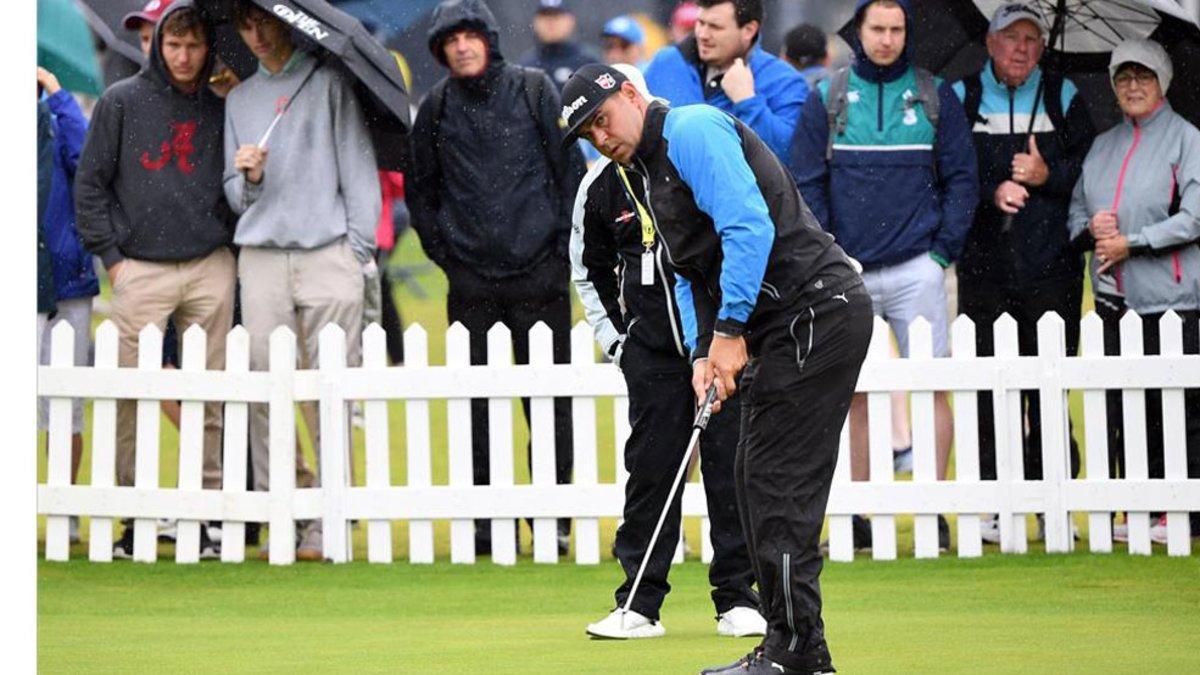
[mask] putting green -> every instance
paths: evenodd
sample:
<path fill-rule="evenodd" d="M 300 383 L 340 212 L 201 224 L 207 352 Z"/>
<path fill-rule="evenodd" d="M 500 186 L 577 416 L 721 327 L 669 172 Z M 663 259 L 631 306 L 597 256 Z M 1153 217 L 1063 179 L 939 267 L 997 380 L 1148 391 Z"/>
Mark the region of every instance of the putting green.
<path fill-rule="evenodd" d="M 756 645 L 754 639 L 717 638 L 704 565 L 690 561 L 672 571 L 673 590 L 663 610 L 666 638 L 631 642 L 590 641 L 583 627 L 607 613 L 619 571 L 611 561 L 597 567 L 535 565 L 524 557 L 516 567 L 431 565 L 303 564 L 277 569 L 256 561 L 240 565 L 202 564 L 195 566 L 40 562 L 39 568 L 38 656 L 40 672 L 268 672 L 573 673 L 686 673 L 733 659 Z M 987 556 L 978 560 L 894 561 L 827 565 L 823 578 L 828 636 L 837 667 L 844 673 L 883 672 L 1194 672 L 1200 621 L 1200 565 L 1193 559 L 1169 559 L 1156 547 L 1155 557 L 1071 555 Z"/>

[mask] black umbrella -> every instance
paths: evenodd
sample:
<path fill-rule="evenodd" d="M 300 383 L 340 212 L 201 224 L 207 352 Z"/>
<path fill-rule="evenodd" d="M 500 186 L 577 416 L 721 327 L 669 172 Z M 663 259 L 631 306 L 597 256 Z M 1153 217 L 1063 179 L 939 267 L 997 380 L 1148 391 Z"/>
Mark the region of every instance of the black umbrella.
<path fill-rule="evenodd" d="M 1097 129 L 1104 130 L 1120 120 L 1107 70 L 1111 50 L 1123 40 L 1148 37 L 1164 45 L 1172 59 L 1175 75 L 1168 96 L 1174 110 L 1200 127 L 1200 28 L 1174 0 L 1026 0 L 1041 12 L 1051 30 L 1042 67 L 1068 75 L 1081 91 Z M 910 0 L 912 32 L 908 41 L 913 62 L 949 80 L 956 80 L 980 69 L 988 58 L 984 44 L 990 17 L 1006 0 Z M 838 33 L 851 44 L 856 38 L 853 22 L 847 23 Z"/>
<path fill-rule="evenodd" d="M 290 25 L 298 38 L 297 47 L 312 49 L 322 61 L 337 61 L 355 77 L 354 90 L 362 106 L 376 153 L 377 163 L 383 169 L 402 170 L 405 163 L 410 114 L 408 97 L 397 62 L 390 52 L 370 35 L 358 20 L 321 0 L 251 0 L 257 5 Z M 253 74 L 253 65 L 247 70 L 240 70 L 232 64 L 255 60 L 236 33 L 231 40 L 218 40 L 216 46 L 219 55 L 243 79 Z M 228 0 L 201 0 L 197 3 L 208 20 L 220 27 L 233 27 L 232 2 Z"/>
<path fill-rule="evenodd" d="M 144 64 L 145 60 L 142 54 L 137 33 L 125 29 L 122 22 L 125 15 L 134 11 L 141 10 L 145 4 L 145 0 L 78 0 L 85 18 L 91 28 L 107 47 L 127 59 L 139 65 Z"/>

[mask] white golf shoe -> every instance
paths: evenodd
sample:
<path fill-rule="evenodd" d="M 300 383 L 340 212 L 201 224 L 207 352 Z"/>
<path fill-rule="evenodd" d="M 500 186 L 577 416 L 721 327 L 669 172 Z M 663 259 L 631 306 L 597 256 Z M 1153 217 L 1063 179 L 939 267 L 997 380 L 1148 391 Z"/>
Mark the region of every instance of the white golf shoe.
<path fill-rule="evenodd" d="M 626 612 L 619 608 L 614 610 L 602 620 L 588 625 L 586 630 L 587 634 L 595 638 L 618 639 L 629 639 L 662 637 L 666 632 L 661 622 L 653 621 L 642 615 L 631 610 Z"/>
<path fill-rule="evenodd" d="M 748 607 L 737 606 L 718 616 L 717 634 L 721 636 L 734 637 L 764 636 L 768 624 L 758 611 Z"/>

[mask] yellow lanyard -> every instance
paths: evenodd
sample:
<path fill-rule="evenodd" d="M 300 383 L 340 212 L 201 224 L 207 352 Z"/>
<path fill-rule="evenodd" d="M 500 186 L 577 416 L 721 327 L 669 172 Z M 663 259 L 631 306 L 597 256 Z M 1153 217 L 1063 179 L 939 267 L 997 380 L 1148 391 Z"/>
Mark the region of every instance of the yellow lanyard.
<path fill-rule="evenodd" d="M 633 201 L 636 206 L 641 225 L 642 235 L 642 242 L 646 250 L 650 250 L 654 244 L 654 226 L 653 221 L 647 210 L 637 198 L 632 188 L 626 173 L 623 167 L 618 164 L 616 166 L 617 172 L 624 184 L 627 193 Z"/>

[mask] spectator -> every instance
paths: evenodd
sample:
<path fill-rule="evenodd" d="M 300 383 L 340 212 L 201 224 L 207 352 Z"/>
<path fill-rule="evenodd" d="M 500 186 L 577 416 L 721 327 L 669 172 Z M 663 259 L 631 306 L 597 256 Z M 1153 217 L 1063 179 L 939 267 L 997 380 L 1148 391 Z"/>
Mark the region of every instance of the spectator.
<path fill-rule="evenodd" d="M 56 310 L 54 279 L 50 252 L 46 244 L 44 220 L 53 183 L 55 146 L 52 114 L 48 104 L 44 101 L 39 100 L 37 106 L 37 151 L 38 157 L 37 176 L 37 341 L 41 346 L 51 316 Z"/>
<path fill-rule="evenodd" d="M 601 35 L 604 47 L 604 62 L 611 65 L 622 63 L 634 65 L 640 70 L 644 69 L 646 65 L 643 51 L 645 39 L 644 31 L 635 19 L 628 15 L 620 15 L 609 20 L 604 24 Z"/>
<path fill-rule="evenodd" d="M 864 268 L 863 279 L 872 296 L 874 312 L 889 321 L 903 356 L 909 356 L 908 327 L 920 315 L 932 324 L 934 357 L 949 356 L 947 304 L 943 272 L 959 255 L 979 196 L 976 163 L 968 125 L 961 104 L 949 85 L 910 65 L 906 40 L 910 20 L 906 0 L 859 0 L 854 18 L 857 33 L 853 66 L 830 76 L 807 102 L 793 141 L 791 170 L 805 200 L 819 221 Z M 856 481 L 869 479 L 865 395 L 856 395 L 851 411 L 852 476 Z M 952 437 L 952 419 L 946 392 L 935 393 L 937 477 L 944 480 Z M 855 547 L 869 547 L 869 530 L 857 519 Z M 939 516 L 940 545 L 949 547 L 948 524 Z"/>
<path fill-rule="evenodd" d="M 693 35 L 695 26 L 700 10 L 696 2 L 686 1 L 678 4 L 672 12 L 670 27 L 672 44 L 679 44 Z"/>
<path fill-rule="evenodd" d="M 227 101 L 225 124 L 225 195 L 239 217 L 234 242 L 241 247 L 238 263 L 244 324 L 251 337 L 251 369 L 264 371 L 269 365 L 269 336 L 278 326 L 287 326 L 302 337 L 301 358 L 311 366 L 317 363 L 319 332 L 331 322 L 345 330 L 348 364 L 360 363 L 365 275 L 373 275 L 375 235 L 381 208 L 381 193 L 373 149 L 361 108 L 346 75 L 293 44 L 290 28 L 278 18 L 246 0 L 234 4 L 234 18 L 240 36 L 259 61 L 258 71 L 232 91 Z M 269 459 L 267 405 L 251 405 L 251 450 L 256 491 L 269 489 Z M 296 554 L 299 560 L 319 560 L 323 558 L 322 525 L 316 519 L 305 525 Z M 279 112 L 280 97 L 290 97 L 289 105 L 271 134 L 269 147 L 262 140 Z"/>
<path fill-rule="evenodd" d="M 1118 45 L 1111 54 L 1109 72 L 1124 121 L 1096 138 L 1086 158 L 1072 197 L 1069 220 L 1071 234 L 1093 249 L 1093 274 L 1103 277 L 1111 273 L 1118 289 L 1125 294 L 1125 305 L 1142 316 L 1145 354 L 1161 353 L 1159 320 L 1166 311 L 1175 311 L 1183 320 L 1183 352 L 1200 353 L 1200 232 L 1200 131 L 1173 110 L 1165 95 L 1172 81 L 1173 67 L 1167 52 L 1153 40 L 1129 40 Z M 1164 477 L 1162 391 L 1146 390 L 1147 440 L 1150 478 Z M 1200 388 L 1184 391 L 1184 416 L 1188 478 L 1200 478 Z M 1150 529 L 1153 541 L 1166 542 L 1165 519 Z M 1191 534 L 1200 533 L 1200 514 L 1191 513 Z"/>
<path fill-rule="evenodd" d="M 695 35 L 676 45 L 665 47 L 657 53 L 644 73 L 650 89 L 676 107 L 697 103 L 707 103 L 735 116 L 754 130 L 782 161 L 786 162 L 789 143 L 801 108 L 808 94 L 808 88 L 802 77 L 785 63 L 761 49 L 757 44 L 763 16 L 761 0 L 700 0 Z"/>
<path fill-rule="evenodd" d="M 828 40 L 823 30 L 813 24 L 802 24 L 793 28 L 785 36 L 784 45 L 779 57 L 797 69 L 808 84 L 810 91 L 816 87 L 817 83 L 826 78 L 831 61 L 831 55 L 828 48 Z"/>
<path fill-rule="evenodd" d="M 600 60 L 597 56 L 573 38 L 576 25 L 576 19 L 568 0 L 539 0 L 532 26 L 538 44 L 521 56 L 519 63 L 524 66 L 539 68 L 549 74 L 559 92 L 570 76 L 579 66 Z"/>
<path fill-rule="evenodd" d="M 381 290 L 380 324 L 385 332 L 388 357 L 392 365 L 404 365 L 403 323 L 392 290 L 392 283 L 387 272 L 387 265 L 401 234 L 409 225 L 409 215 L 404 196 L 404 173 L 380 170 L 379 175 L 382 203 L 380 219 L 376 229 L 375 238 L 376 249 L 375 256 L 379 271 L 379 282 Z"/>
<path fill-rule="evenodd" d="M 76 228 L 73 182 L 87 130 L 87 122 L 75 98 L 61 87 L 55 75 L 43 68 L 37 68 L 38 84 L 53 115 L 52 127 L 54 135 L 53 176 L 45 215 L 42 220 L 51 257 L 56 301 L 56 314 L 50 325 L 51 330 L 59 321 L 67 322 L 74 331 L 74 366 L 88 366 L 90 361 L 92 298 L 99 294 L 99 285 L 92 256 L 83 245 Z M 82 434 L 84 423 L 82 399 L 73 399 L 72 404 L 72 481 L 77 475 L 83 448 Z M 42 365 L 49 365 L 51 342 L 47 331 L 39 345 Z M 43 398 L 39 407 L 39 428 L 48 429 L 48 401 Z M 78 517 L 71 517 L 71 540 L 79 541 Z"/>
<path fill-rule="evenodd" d="M 623 371 L 629 393 L 631 432 L 625 446 L 625 466 L 629 468 L 623 522 L 617 530 L 614 550 L 625 576 L 615 595 L 616 605 L 623 608 L 690 436 L 695 413 L 691 381 L 692 370 L 682 338 L 683 331 L 674 301 L 674 278 L 646 204 L 632 192 L 644 177 L 604 158 L 592 167 L 582 182 L 576 198 L 571 242 L 572 278 L 600 346 Z M 711 524 L 713 556 L 709 574 L 720 634 L 735 637 L 764 634 L 765 622 L 758 613 L 758 595 L 751 589 L 754 577 L 738 513 L 734 485 L 734 459 L 739 437 L 740 396 L 725 400 L 726 412 L 713 417 L 701 438 L 704 482 Z M 657 637 L 665 633 L 658 614 L 670 587 L 667 580 L 675 543 L 679 540 L 682 491 L 678 491 L 628 615 L 618 609 L 586 629 L 590 635 L 612 638 Z M 629 64 L 614 67 L 628 78 L 646 101 L 653 100 L 640 72 Z M 648 272 L 642 264 L 647 255 L 652 261 Z"/>
<path fill-rule="evenodd" d="M 487 362 L 486 332 L 498 321 L 511 329 L 516 362 L 528 363 L 528 329 L 542 320 L 554 331 L 554 362 L 569 362 L 570 315 L 568 245 L 573 197 L 586 167 L 577 144 L 561 149 L 560 98 L 546 74 L 509 65 L 500 53 L 496 20 L 483 0 L 444 0 L 435 10 L 428 43 L 435 58 L 449 70 L 449 76 L 434 86 L 420 106 L 412 133 L 415 168 L 406 185 L 413 223 L 427 255 L 444 270 L 449 281 L 448 320 L 462 323 L 470 332 L 471 363 Z M 555 399 L 556 481 L 570 481 L 573 460 L 569 399 Z M 487 400 L 472 400 L 473 467 L 475 484 L 489 483 Z M 489 521 L 476 521 L 476 551 L 487 554 L 491 549 Z M 570 521 L 559 520 L 559 549 L 566 552 Z M 528 400 L 522 402 L 529 420 Z"/>
<path fill-rule="evenodd" d="M 148 57 L 150 53 L 156 24 L 170 4 L 170 0 L 149 0 L 142 9 L 129 12 L 123 17 L 122 24 L 127 31 L 134 31 L 138 33 L 142 53 Z"/>
<path fill-rule="evenodd" d="M 1009 3 L 996 9 L 986 39 L 989 58 L 982 70 L 953 85 L 973 129 L 980 181 L 980 199 L 958 266 L 958 310 L 975 322 L 977 355 L 994 355 L 992 325 L 1005 312 L 1017 321 L 1020 354 L 1037 354 L 1037 323 L 1045 312 L 1056 312 L 1066 323 L 1066 353 L 1074 354 L 1078 345 L 1082 287 L 1082 259 L 1070 245 L 1065 224 L 1072 190 L 1095 132 L 1082 98 L 1071 81 L 1054 72 L 1044 72 L 1037 66 L 1045 48 L 1045 29 L 1040 13 L 1025 3 Z M 1024 440 L 1025 479 L 1042 479 L 1040 407 L 1037 391 L 1022 392 L 1022 406 L 1029 420 Z M 978 412 L 981 478 L 996 480 L 996 445 L 991 392 L 979 394 Z M 998 522 L 994 517 L 983 522 L 983 540 L 999 544 Z M 1078 474 L 1079 449 L 1071 437 L 1072 474 Z M 1028 120 L 1033 115 L 1032 136 Z"/>
<path fill-rule="evenodd" d="M 208 369 L 224 369 L 226 335 L 231 327 L 236 265 L 230 247 L 232 219 L 221 189 L 221 167 L 223 104 L 205 85 L 212 65 L 211 32 L 190 0 L 176 0 L 157 23 L 148 64 L 136 75 L 111 86 L 101 97 L 94 110 L 74 187 L 79 232 L 87 248 L 104 262 L 113 285 L 112 318 L 120 333 L 119 362 L 123 368 L 137 364 L 138 332 L 148 323 L 163 329 L 171 314 L 180 332 L 195 323 L 205 330 Z M 221 488 L 221 404 L 205 404 L 203 486 L 208 490 Z M 135 402 L 118 402 L 117 479 L 120 486 L 134 485 Z M 130 557 L 132 552 L 132 529 L 128 525 L 113 551 L 115 557 Z M 201 557 L 218 557 L 219 550 L 201 527 Z"/>

